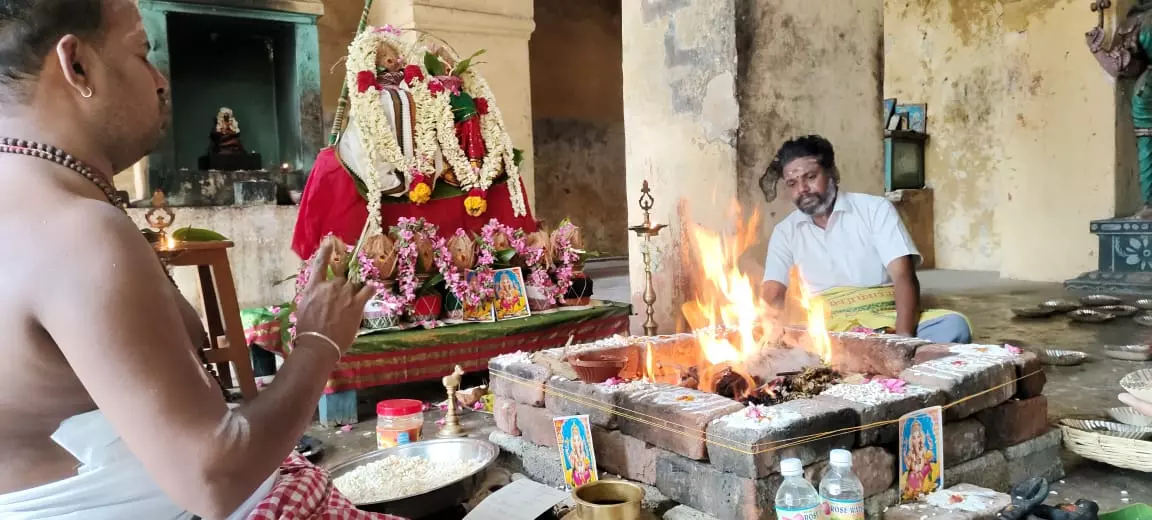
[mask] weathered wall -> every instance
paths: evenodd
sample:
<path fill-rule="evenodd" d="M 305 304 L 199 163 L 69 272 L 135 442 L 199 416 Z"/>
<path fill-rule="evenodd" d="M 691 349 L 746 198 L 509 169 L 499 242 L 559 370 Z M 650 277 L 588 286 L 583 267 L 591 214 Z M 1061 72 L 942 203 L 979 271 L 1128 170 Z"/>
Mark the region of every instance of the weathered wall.
<path fill-rule="evenodd" d="M 1132 211 L 1133 182 L 1130 134 L 1124 127 L 1126 97 L 1090 56 L 1082 36 L 1097 20 L 1084 4 L 1071 0 L 885 0 L 885 95 L 907 103 L 927 103 L 929 141 L 926 155 L 927 183 L 935 190 L 935 242 L 938 268 L 998 270 L 1004 277 L 1058 282 L 1095 267 L 1095 240 L 1087 231 L 1087 221 Z"/>
<path fill-rule="evenodd" d="M 688 274 L 673 244 L 687 244 L 685 223 L 695 221 L 711 229 L 731 229 L 733 223 L 722 210 L 736 197 L 736 135 L 739 123 L 739 109 L 736 102 L 735 0 L 692 2 L 686 0 L 640 1 L 622 3 L 624 121 L 626 134 L 627 198 L 636 198 L 645 179 L 650 182 L 655 200 L 653 221 L 670 225 L 657 240 L 656 268 L 653 277 L 658 299 L 655 311 L 661 330 L 673 330 L 687 291 Z M 630 279 L 633 305 L 643 312 L 644 273 L 639 240 L 630 240 Z M 628 204 L 628 223 L 640 223 L 644 216 L 635 204 Z M 633 331 L 638 331 L 643 318 L 633 320 Z"/>
<path fill-rule="evenodd" d="M 296 273 L 301 262 L 290 249 L 291 239 L 297 213 L 295 206 L 257 206 L 251 207 L 174 208 L 176 217 L 173 223 L 176 227 L 193 227 L 217 231 L 234 242 L 235 246 L 229 250 L 229 259 L 240 308 L 258 307 L 283 303 L 291 300 L 295 285 L 291 281 L 278 285 L 274 284 Z M 201 297 L 196 270 L 190 267 L 180 267 L 173 270 L 174 277 L 182 293 L 201 311 Z M 130 209 L 129 214 L 140 228 L 149 227 L 144 217 L 147 209 Z"/>
<path fill-rule="evenodd" d="M 739 0 L 737 6 L 738 93 L 740 108 L 738 182 L 742 207 L 762 209 L 762 240 L 752 253 L 761 264 L 772 227 L 795 208 L 783 192 L 765 208 L 765 196 L 757 184 L 781 144 L 799 135 L 820 134 L 833 142 L 844 190 L 878 194 L 883 192 L 883 154 L 880 115 L 882 70 L 883 0 L 850 0 L 815 2 L 808 0 Z"/>
<path fill-rule="evenodd" d="M 620 1 L 590 0 L 577 3 L 566 0 L 536 0 L 534 17 L 537 28 L 529 45 L 531 70 L 533 129 L 536 162 L 537 216 L 553 225 L 569 217 L 582 226 L 588 249 L 615 256 L 628 254 L 627 207 L 630 198 L 625 192 L 625 169 L 621 53 Z"/>
<path fill-rule="evenodd" d="M 324 129 L 327 133 L 331 127 L 346 72 L 343 63 L 348 47 L 355 36 L 357 27 L 363 8 L 363 2 L 330 2 L 325 2 L 325 14 L 317 20 L 320 48 L 320 68 Z"/>

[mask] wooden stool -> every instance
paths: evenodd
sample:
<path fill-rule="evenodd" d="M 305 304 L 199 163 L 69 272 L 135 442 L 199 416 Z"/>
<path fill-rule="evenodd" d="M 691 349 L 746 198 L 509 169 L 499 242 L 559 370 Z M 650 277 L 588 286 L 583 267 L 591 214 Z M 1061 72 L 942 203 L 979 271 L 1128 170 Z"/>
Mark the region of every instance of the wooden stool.
<path fill-rule="evenodd" d="M 195 266 L 198 271 L 203 307 L 205 311 L 211 348 L 205 350 L 205 360 L 216 365 L 224 385 L 232 381 L 228 363 L 234 364 L 243 399 L 252 399 L 258 394 L 249 352 L 243 329 L 237 297 L 227 251 L 234 243 L 226 241 L 212 242 L 176 243 L 171 249 L 157 244 L 157 251 L 166 265 L 174 267 Z"/>

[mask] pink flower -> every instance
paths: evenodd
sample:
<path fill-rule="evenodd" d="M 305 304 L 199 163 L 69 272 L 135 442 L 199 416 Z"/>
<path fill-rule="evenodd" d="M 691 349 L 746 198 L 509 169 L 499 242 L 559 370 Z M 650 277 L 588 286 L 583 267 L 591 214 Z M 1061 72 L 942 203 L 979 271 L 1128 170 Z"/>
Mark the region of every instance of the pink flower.
<path fill-rule="evenodd" d="M 485 404 L 481 401 L 477 401 L 472 406 L 473 410 L 475 410 L 480 411 L 485 409 Z"/>
<path fill-rule="evenodd" d="M 904 393 L 904 389 L 907 383 L 901 379 L 873 379 L 886 389 L 889 393 L 900 394 Z"/>
<path fill-rule="evenodd" d="M 397 36 L 401 34 L 400 30 L 390 24 L 386 24 L 375 29 L 376 32 L 392 34 Z"/>
<path fill-rule="evenodd" d="M 437 424 L 439 426 L 443 426 L 446 422 L 447 421 L 443 418 L 439 419 L 434 423 Z"/>
<path fill-rule="evenodd" d="M 278 306 L 271 306 L 270 308 L 269 306 L 269 311 L 274 314 L 280 314 L 280 313 L 282 309 Z"/>
<path fill-rule="evenodd" d="M 340 430 L 344 432 L 348 432 L 352 430 L 354 428 L 350 425 L 345 425 L 341 427 Z"/>
<path fill-rule="evenodd" d="M 438 80 L 434 79 L 428 83 L 429 92 L 434 95 L 443 93 L 445 90 L 444 85 Z"/>
<path fill-rule="evenodd" d="M 1014 355 L 1018 355 L 1022 354 L 1022 349 L 1012 345 L 1005 344 L 1004 348 L 1010 353 Z"/>

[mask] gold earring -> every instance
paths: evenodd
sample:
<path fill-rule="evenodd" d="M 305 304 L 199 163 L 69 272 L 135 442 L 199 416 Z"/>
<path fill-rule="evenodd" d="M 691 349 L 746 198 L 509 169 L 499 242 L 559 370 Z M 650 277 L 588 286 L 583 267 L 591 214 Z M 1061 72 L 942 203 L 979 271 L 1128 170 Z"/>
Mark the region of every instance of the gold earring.
<path fill-rule="evenodd" d="M 85 87 L 84 91 L 81 94 L 83 98 L 87 99 L 92 97 L 93 95 L 93 90 L 89 87 Z"/>

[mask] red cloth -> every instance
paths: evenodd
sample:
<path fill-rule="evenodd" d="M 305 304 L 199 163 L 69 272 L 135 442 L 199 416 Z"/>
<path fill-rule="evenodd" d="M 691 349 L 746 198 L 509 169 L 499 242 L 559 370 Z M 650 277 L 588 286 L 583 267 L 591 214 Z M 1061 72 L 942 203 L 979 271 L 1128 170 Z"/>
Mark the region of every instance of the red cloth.
<path fill-rule="evenodd" d="M 476 115 L 464 121 L 455 124 L 456 138 L 461 144 L 466 157 L 475 160 L 482 160 L 487 152 L 480 125 L 480 117 Z"/>
<path fill-rule="evenodd" d="M 366 202 L 356 190 L 354 181 L 335 156 L 333 148 L 326 148 L 319 153 L 302 195 L 291 248 L 302 259 L 310 258 L 325 235 L 333 233 L 347 243 L 354 243 L 359 237 L 367 217 Z M 510 198 L 508 182 L 491 186 L 487 194 L 487 211 L 479 217 L 472 217 L 465 212 L 463 196 L 432 200 L 422 205 L 409 204 L 382 204 L 382 223 L 385 228 L 392 226 L 402 217 L 422 217 L 439 227 L 440 236 L 448 238 L 460 227 L 476 233 L 493 218 L 506 225 L 529 232 L 536 232 L 536 224 L 529 207 L 527 216 L 515 217 Z M 527 200 L 522 183 L 519 187 Z"/>
<path fill-rule="evenodd" d="M 404 520 L 397 516 L 366 512 L 358 509 L 342 494 L 333 485 L 327 471 L 311 463 L 294 451 L 280 468 L 280 475 L 272 490 L 248 517 L 248 520 Z"/>

